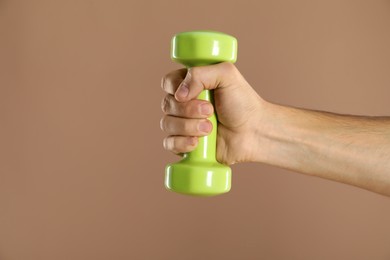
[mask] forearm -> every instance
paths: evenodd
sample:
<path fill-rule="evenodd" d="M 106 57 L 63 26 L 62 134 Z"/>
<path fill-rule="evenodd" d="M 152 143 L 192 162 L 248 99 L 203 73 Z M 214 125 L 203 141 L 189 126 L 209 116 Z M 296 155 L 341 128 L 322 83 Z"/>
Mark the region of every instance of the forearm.
<path fill-rule="evenodd" d="M 299 172 L 345 183 L 353 185 L 386 195 L 390 197 L 390 117 L 368 117 L 348 116 L 286 107 L 268 103 L 264 106 L 265 112 L 260 120 L 256 135 L 259 142 L 258 148 L 255 152 L 255 160 Z"/>

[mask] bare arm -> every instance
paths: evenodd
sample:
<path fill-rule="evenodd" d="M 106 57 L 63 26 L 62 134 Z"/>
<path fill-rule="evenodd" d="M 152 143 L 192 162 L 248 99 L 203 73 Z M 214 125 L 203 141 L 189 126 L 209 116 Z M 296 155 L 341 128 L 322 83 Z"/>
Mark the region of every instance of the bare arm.
<path fill-rule="evenodd" d="M 371 117 L 340 115 L 330 113 L 293 108 L 266 103 L 264 107 L 269 113 L 261 113 L 264 117 L 259 119 L 259 125 L 257 129 L 258 141 L 257 149 L 253 156 L 254 161 L 262 162 L 278 166 L 299 172 L 353 185 L 385 195 L 390 196 L 390 117 Z M 267 142 L 267 149 L 262 149 Z"/>

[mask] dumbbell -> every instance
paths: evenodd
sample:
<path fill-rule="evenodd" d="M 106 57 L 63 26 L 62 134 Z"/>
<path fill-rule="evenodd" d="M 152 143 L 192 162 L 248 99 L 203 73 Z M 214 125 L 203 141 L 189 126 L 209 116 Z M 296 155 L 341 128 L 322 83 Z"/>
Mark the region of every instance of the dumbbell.
<path fill-rule="evenodd" d="M 165 187 L 172 191 L 183 194 L 197 196 L 210 196 L 222 194 L 228 192 L 231 187 L 231 167 L 220 163 L 216 159 L 217 124 L 217 118 L 215 112 L 209 119 L 213 125 L 212 131 L 209 135 L 199 138 L 198 145 L 194 151 L 184 154 L 182 159 L 178 162 L 167 165 L 165 171 Z M 232 36 L 223 33 L 210 31 L 191 31 L 177 34 L 172 38 L 171 45 L 171 57 L 173 61 L 180 63 L 188 68 L 196 66 L 202 66 L 214 64 L 227 61 L 234 63 L 237 57 L 237 40 Z M 203 90 L 197 98 L 202 100 L 206 100 L 210 102 L 214 105 L 212 90 Z"/>

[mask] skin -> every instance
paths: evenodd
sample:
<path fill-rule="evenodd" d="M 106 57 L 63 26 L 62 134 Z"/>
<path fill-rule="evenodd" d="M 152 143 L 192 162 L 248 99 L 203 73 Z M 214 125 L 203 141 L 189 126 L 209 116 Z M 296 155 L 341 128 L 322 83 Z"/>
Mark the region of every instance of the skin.
<path fill-rule="evenodd" d="M 289 107 L 270 103 L 261 98 L 248 83 L 232 63 L 222 63 L 215 65 L 177 70 L 169 73 L 162 79 L 162 88 L 167 94 L 162 101 L 162 109 L 165 114 L 161 120 L 161 128 L 168 134 L 163 143 L 165 149 L 177 154 L 189 152 L 197 147 L 198 137 L 206 135 L 211 131 L 212 125 L 207 119 L 215 109 L 218 117 L 217 160 L 227 165 L 246 162 L 254 162 L 265 163 L 298 172 L 352 185 L 385 195 L 390 197 L 390 117 L 373 117 L 342 115 L 319 111 L 315 111 Z M 209 102 L 195 99 L 203 89 L 214 89 L 215 108 Z"/>

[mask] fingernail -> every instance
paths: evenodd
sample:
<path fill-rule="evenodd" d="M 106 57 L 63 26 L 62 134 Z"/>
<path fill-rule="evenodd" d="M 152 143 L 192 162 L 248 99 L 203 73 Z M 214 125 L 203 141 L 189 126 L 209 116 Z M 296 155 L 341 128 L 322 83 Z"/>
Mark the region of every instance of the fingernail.
<path fill-rule="evenodd" d="M 210 105 L 211 104 L 202 104 L 201 107 L 201 114 L 204 115 L 210 115 L 212 111 L 212 109 Z"/>
<path fill-rule="evenodd" d="M 209 133 L 210 132 L 212 127 L 210 123 L 207 121 L 203 122 L 202 121 L 199 125 L 199 130 L 205 133 Z"/>
<path fill-rule="evenodd" d="M 184 82 L 182 82 L 177 91 L 176 95 L 179 97 L 183 98 L 187 97 L 188 93 L 189 93 L 189 89 L 187 84 Z"/>

